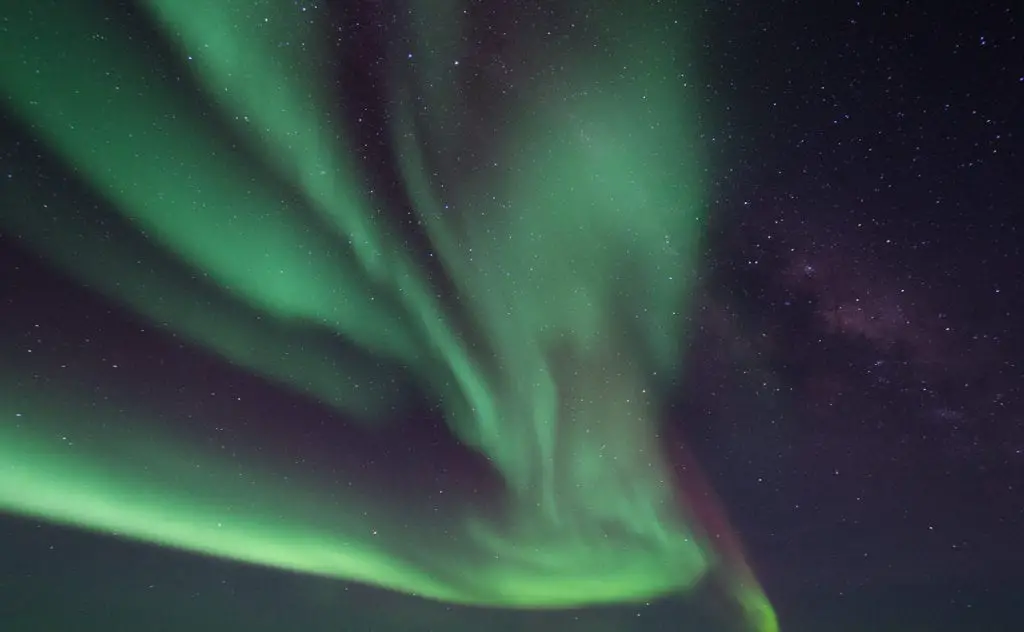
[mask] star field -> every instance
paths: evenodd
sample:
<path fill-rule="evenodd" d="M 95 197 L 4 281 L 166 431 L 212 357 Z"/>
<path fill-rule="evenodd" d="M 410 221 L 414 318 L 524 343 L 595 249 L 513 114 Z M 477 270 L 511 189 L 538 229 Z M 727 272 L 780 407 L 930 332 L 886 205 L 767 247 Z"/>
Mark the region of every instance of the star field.
<path fill-rule="evenodd" d="M 0 526 L 3 530 L 0 615 L 5 630 L 469 630 L 802 632 L 1016 630 L 1024 578 L 1024 373 L 1021 116 L 1024 94 L 1021 12 L 1010 3 L 844 2 L 500 3 L 222 1 L 199 13 L 169 0 L 102 3 L 93 10 L 46 1 L 0 17 Z"/>

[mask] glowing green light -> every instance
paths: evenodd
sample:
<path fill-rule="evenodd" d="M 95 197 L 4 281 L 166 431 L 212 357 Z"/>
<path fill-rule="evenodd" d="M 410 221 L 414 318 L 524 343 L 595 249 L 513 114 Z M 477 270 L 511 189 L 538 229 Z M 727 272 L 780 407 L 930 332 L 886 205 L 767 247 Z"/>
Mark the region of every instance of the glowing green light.
<path fill-rule="evenodd" d="M 288 3 L 225 1 L 203 4 L 150 0 L 147 5 L 220 113 L 221 120 L 199 114 L 167 74 L 150 66 L 135 42 L 90 11 L 43 17 L 15 7 L 0 59 L 0 86 L 13 113 L 154 244 L 160 256 L 107 243 L 102 228 L 69 209 L 11 208 L 2 219 L 55 264 L 149 319 L 241 366 L 370 422 L 391 397 L 380 369 L 368 362 L 342 361 L 311 341 L 324 334 L 350 340 L 370 354 L 405 366 L 438 397 L 451 429 L 465 444 L 485 454 L 507 483 L 509 519 L 498 523 L 467 506 L 445 520 L 457 537 L 427 537 L 415 557 L 383 523 L 403 511 L 400 498 L 379 498 L 370 490 L 329 490 L 314 481 L 285 483 L 256 455 L 225 462 L 150 419 L 141 405 L 131 414 L 97 410 L 66 387 L 59 398 L 21 387 L 11 366 L 0 380 L 0 509 L 220 557 L 369 583 L 412 594 L 459 602 L 526 607 L 556 607 L 650 598 L 687 589 L 720 561 L 676 510 L 669 470 L 660 451 L 650 375 L 677 369 L 682 319 L 698 249 L 703 191 L 692 104 L 674 86 L 673 52 L 626 31 L 600 64 L 568 55 L 558 78 L 532 86 L 504 115 L 489 158 L 501 167 L 473 174 L 427 173 L 427 161 L 455 164 L 443 134 L 421 133 L 473 115 L 457 94 L 437 87 L 428 75 L 395 67 L 393 144 L 407 192 L 469 316 L 456 319 L 401 241 L 376 213 L 351 145 L 334 122 L 315 53 L 320 30 Z M 459 30 L 453 3 L 431 8 L 440 28 L 417 32 L 425 69 L 439 72 L 433 38 Z M 740 600 L 762 632 L 776 629 L 770 606 L 756 587 L 742 590 Z M 412 93 L 426 95 L 434 118 L 408 107 Z M 69 218 L 56 228 L 46 222 L 57 211 Z M 442 200 L 436 178 L 451 176 Z M 645 69 L 627 77 L 618 71 L 625 65 Z M 268 167 L 279 180 L 259 177 Z"/>

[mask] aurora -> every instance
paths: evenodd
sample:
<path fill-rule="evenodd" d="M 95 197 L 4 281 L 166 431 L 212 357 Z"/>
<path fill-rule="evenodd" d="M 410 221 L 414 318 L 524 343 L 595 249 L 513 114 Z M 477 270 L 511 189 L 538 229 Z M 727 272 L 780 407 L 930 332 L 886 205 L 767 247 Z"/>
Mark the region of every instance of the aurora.
<path fill-rule="evenodd" d="M 278 476 L 273 460 L 254 452 L 226 461 L 135 401 L 90 406 L 86 386 L 73 382 L 22 383 L 18 366 L 0 365 L 0 511 L 207 555 L 346 580 L 452 603 L 522 608 L 559 608 L 641 601 L 689 591 L 711 573 L 723 573 L 752 630 L 776 631 L 775 615 L 742 557 L 710 542 L 705 524 L 675 484 L 659 440 L 657 376 L 679 372 L 706 204 L 697 96 L 675 82 L 689 45 L 651 34 L 672 21 L 661 9 L 636 10 L 625 24 L 593 8 L 594 32 L 580 37 L 607 38 L 597 54 L 577 42 L 548 44 L 541 53 L 559 58 L 560 74 L 531 76 L 496 112 L 482 112 L 454 77 L 466 28 L 461 2 L 409 2 L 405 38 L 391 44 L 385 59 L 386 141 L 403 196 L 428 248 L 414 247 L 381 205 L 396 202 L 377 193 L 349 126 L 341 124 L 328 66 L 329 38 L 315 10 L 299 11 L 295 2 L 224 0 L 198 8 L 175 0 L 140 3 L 181 69 L 186 88 L 166 69 L 146 63 L 140 42 L 89 11 L 69 5 L 57 16 L 12 6 L 4 46 L 22 53 L 0 55 L 3 106 L 107 204 L 136 240 L 125 240 L 83 214 L 58 190 L 45 204 L 16 193 L 6 200 L 2 223 L 50 263 L 153 325 L 296 394 L 322 402 L 367 433 L 405 397 L 396 366 L 436 400 L 452 436 L 486 460 L 503 484 L 502 512 L 485 512 L 466 497 L 443 516 L 409 517 L 402 498 L 383 496 L 372 489 Z M 418 542 L 399 541 L 386 526 L 399 519 L 422 525 Z M 349 358 L 320 339 L 343 340 L 361 351 Z M 485 122 L 493 129 L 486 142 L 464 138 Z M 529 59 L 538 43 L 524 36 L 515 54 Z"/>

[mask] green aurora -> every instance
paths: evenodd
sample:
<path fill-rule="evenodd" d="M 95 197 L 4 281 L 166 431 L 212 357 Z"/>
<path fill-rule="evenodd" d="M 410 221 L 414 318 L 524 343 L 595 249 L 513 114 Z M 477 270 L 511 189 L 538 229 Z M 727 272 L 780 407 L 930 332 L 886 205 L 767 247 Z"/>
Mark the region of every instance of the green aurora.
<path fill-rule="evenodd" d="M 456 140 L 479 111 L 447 76 L 460 54 L 462 4 L 413 2 L 409 8 L 412 49 L 392 51 L 390 140 L 408 198 L 458 301 L 446 300 L 421 262 L 381 212 L 348 131 L 328 114 L 338 108 L 323 60 L 327 40 L 312 12 L 299 12 L 293 2 L 223 0 L 198 6 L 176 0 L 149 0 L 144 6 L 216 113 L 197 110 L 190 93 L 149 60 L 141 41 L 75 4 L 45 17 L 23 2 L 10 8 L 0 52 L 0 84 L 6 109 L 153 246 L 147 249 L 120 243 L 58 196 L 44 214 L 14 190 L 4 202 L 3 225 L 68 274 L 159 326 L 255 374 L 328 404 L 372 433 L 374 419 L 401 394 L 380 363 L 341 362 L 307 340 L 319 332 L 341 337 L 387 363 L 404 366 L 441 405 L 453 435 L 489 460 L 509 491 L 501 521 L 467 503 L 445 520 L 459 537 L 435 538 L 411 556 L 408 543 L 391 542 L 377 518 L 402 514 L 402 501 L 359 489 L 332 490 L 312 481 L 286 483 L 258 454 L 227 463 L 139 406 L 93 407 L 80 384 L 25 386 L 18 366 L 0 365 L 0 511 L 233 560 L 349 580 L 454 603 L 523 608 L 556 608 L 635 601 L 684 592 L 725 562 L 678 499 L 659 445 L 655 375 L 678 372 L 685 314 L 699 250 L 704 194 L 694 98 L 673 81 L 687 52 L 651 35 L 669 18 L 640 10 L 626 24 L 593 10 L 611 36 L 598 53 L 556 44 L 544 53 L 561 56 L 561 73 L 528 81 L 503 109 L 486 146 L 492 169 L 466 168 Z M 746 568 L 735 568 L 735 596 L 759 632 L 777 630 L 771 607 Z M 195 277 L 218 291 L 200 300 Z"/>

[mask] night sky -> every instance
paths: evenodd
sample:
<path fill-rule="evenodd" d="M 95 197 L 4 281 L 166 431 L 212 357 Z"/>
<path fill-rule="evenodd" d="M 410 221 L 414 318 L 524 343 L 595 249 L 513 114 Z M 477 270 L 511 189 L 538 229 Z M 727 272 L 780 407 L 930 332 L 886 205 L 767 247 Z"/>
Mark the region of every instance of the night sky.
<path fill-rule="evenodd" d="M 208 1 L 11 2 L 0 18 L 0 631 L 465 631 L 982 632 L 1020 629 L 1024 589 L 1024 221 L 1024 22 L 1017 2 L 694 2 L 216 0 Z"/>

